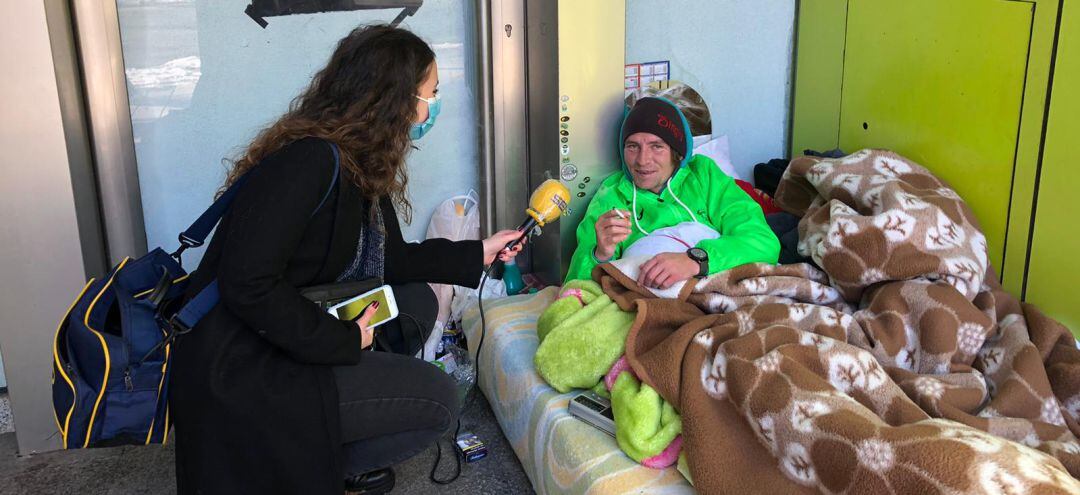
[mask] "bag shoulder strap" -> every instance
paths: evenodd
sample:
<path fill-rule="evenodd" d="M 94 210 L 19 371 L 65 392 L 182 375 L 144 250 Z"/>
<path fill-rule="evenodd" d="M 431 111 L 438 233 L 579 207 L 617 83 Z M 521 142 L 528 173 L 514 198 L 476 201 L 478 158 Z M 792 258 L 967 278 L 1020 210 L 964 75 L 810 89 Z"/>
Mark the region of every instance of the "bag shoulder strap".
<path fill-rule="evenodd" d="M 221 194 L 186 230 L 179 234 L 179 241 L 181 245 L 180 252 L 188 248 L 201 246 L 205 241 L 207 237 L 227 211 L 232 202 L 238 194 L 242 185 L 246 180 L 247 174 L 240 177 Z M 314 216 L 323 206 L 330 196 L 337 184 L 340 173 L 340 156 L 338 146 L 332 142 L 328 142 L 333 153 L 334 161 L 333 173 L 331 183 L 322 199 L 311 215 Z"/>
<path fill-rule="evenodd" d="M 185 248 L 201 246 L 209 233 L 224 214 L 235 197 L 246 176 L 241 177 L 224 192 L 187 230 L 180 234 L 181 247 L 174 255 L 179 261 L 179 256 Z M 177 312 L 170 321 L 177 335 L 185 333 L 195 326 L 219 301 L 218 281 L 213 280 Z M 317 207 L 311 212 L 312 217 L 325 205 L 338 183 L 340 172 L 340 155 L 338 147 L 335 143 L 329 142 L 334 156 L 334 163 L 332 179 L 329 187 Z M 195 241 L 198 244 L 188 244 Z"/>
<path fill-rule="evenodd" d="M 328 188 L 320 202 L 310 215 L 313 217 L 324 206 L 334 190 L 338 182 L 340 173 L 340 156 L 338 147 L 334 142 L 329 142 L 334 158 L 332 178 L 331 182 Z"/>

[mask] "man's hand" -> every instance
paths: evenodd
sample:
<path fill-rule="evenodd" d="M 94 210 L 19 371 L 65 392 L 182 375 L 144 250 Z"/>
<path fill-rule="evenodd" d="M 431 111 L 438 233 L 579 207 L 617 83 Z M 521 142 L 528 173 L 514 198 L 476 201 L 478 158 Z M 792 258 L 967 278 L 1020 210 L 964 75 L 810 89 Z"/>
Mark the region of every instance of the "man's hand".
<path fill-rule="evenodd" d="M 614 256 L 617 245 L 627 239 L 631 233 L 631 224 L 629 218 L 630 213 L 622 210 L 611 210 L 600 216 L 595 225 L 597 244 L 594 253 L 595 258 L 602 261 L 608 261 Z M 623 213 L 621 218 L 616 211 Z"/>
<path fill-rule="evenodd" d="M 667 289 L 679 282 L 689 279 L 699 273 L 699 265 L 685 253 L 661 253 L 641 265 L 637 283 L 644 287 Z"/>

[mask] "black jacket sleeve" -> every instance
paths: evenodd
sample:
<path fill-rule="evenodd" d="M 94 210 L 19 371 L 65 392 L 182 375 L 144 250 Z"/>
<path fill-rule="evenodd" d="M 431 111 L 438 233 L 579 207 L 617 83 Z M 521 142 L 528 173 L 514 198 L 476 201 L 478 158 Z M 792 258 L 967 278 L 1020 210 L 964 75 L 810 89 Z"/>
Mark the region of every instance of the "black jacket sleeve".
<path fill-rule="evenodd" d="M 452 241 L 445 239 L 431 239 L 418 243 L 406 243 L 403 239 L 398 221 L 391 201 L 384 197 L 380 202 L 386 230 L 386 255 L 385 278 L 388 283 L 398 284 L 412 282 L 420 282 L 450 284 L 474 288 L 478 287 L 483 269 L 483 244 L 480 240 Z"/>
<path fill-rule="evenodd" d="M 301 295 L 285 278 L 286 267 L 300 244 L 312 214 L 332 183 L 333 154 L 325 142 L 307 139 L 289 145 L 279 152 L 265 159 L 248 172 L 248 178 L 231 207 L 229 223 L 218 271 L 218 282 L 222 301 L 226 308 L 261 336 L 299 362 L 332 365 L 356 364 L 361 357 L 361 334 L 354 323 L 338 320 Z"/>

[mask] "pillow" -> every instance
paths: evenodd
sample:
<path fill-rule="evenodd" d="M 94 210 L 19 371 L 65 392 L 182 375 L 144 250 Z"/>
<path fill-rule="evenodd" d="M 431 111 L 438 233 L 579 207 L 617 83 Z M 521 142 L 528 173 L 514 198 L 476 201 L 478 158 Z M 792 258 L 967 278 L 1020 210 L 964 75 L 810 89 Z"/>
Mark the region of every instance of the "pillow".
<path fill-rule="evenodd" d="M 729 141 L 727 136 L 723 135 L 715 138 L 710 135 L 694 137 L 694 154 L 700 154 L 711 158 L 720 168 L 723 172 L 734 179 L 747 180 L 737 174 L 731 162 L 730 155 Z"/>

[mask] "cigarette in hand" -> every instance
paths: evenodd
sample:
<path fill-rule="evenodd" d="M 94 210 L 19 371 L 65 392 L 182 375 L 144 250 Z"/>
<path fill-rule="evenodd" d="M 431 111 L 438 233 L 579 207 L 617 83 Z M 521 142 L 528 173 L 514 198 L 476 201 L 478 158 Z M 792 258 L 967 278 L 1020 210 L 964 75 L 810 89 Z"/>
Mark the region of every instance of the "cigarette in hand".
<path fill-rule="evenodd" d="M 613 210 L 617 216 L 621 219 L 626 219 L 625 215 L 619 210 L 617 209 L 613 209 Z"/>

